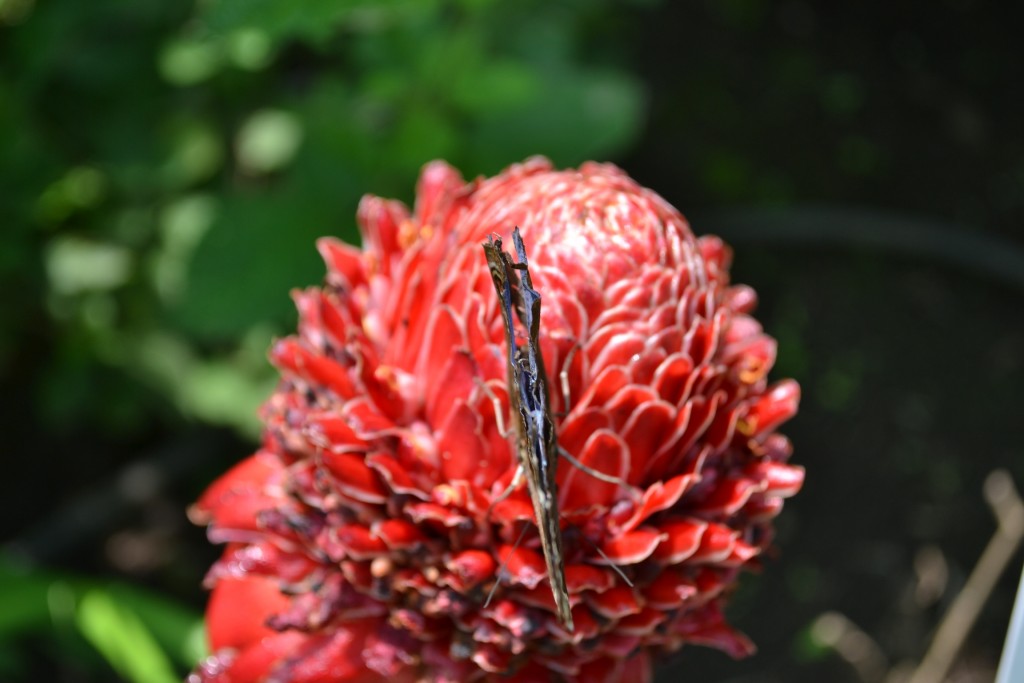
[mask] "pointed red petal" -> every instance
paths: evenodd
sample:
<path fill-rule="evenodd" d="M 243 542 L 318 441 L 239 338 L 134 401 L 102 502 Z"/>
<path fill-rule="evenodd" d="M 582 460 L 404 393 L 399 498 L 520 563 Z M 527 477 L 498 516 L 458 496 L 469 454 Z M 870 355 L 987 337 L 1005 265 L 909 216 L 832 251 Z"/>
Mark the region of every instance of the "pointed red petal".
<path fill-rule="evenodd" d="M 341 492 L 359 501 L 378 504 L 386 502 L 388 497 L 386 488 L 382 485 L 376 473 L 366 463 L 363 457 L 355 454 L 324 452 L 321 456 L 323 464 L 333 477 L 331 483 L 337 486 Z"/>
<path fill-rule="evenodd" d="M 622 431 L 624 440 L 630 447 L 630 473 L 629 484 L 639 485 L 645 480 L 649 460 L 668 436 L 674 423 L 676 411 L 672 405 L 664 401 L 656 399 L 642 405 L 636 410 L 625 424 Z"/>
<path fill-rule="evenodd" d="M 557 640 L 566 643 L 578 644 L 586 640 L 594 638 L 600 634 L 601 626 L 587 606 L 581 604 L 573 607 L 571 611 L 574 627 L 572 632 L 567 631 L 558 619 L 553 616 L 548 620 L 548 629 Z"/>
<path fill-rule="evenodd" d="M 742 659 L 752 655 L 758 650 L 748 637 L 724 623 L 709 626 L 687 635 L 687 641 L 692 643 L 716 648 L 724 652 L 734 659 Z"/>
<path fill-rule="evenodd" d="M 622 430 L 623 426 L 631 419 L 641 406 L 652 403 L 657 400 L 657 396 L 650 387 L 634 384 L 628 384 L 620 389 L 606 404 L 605 409 L 609 413 L 616 430 Z"/>
<path fill-rule="evenodd" d="M 460 577 L 464 588 L 471 588 L 493 577 L 497 567 L 497 563 L 491 553 L 479 550 L 467 550 L 458 554 L 449 562 L 448 567 Z"/>
<path fill-rule="evenodd" d="M 393 491 L 403 494 L 409 494 L 426 499 L 426 494 L 414 483 L 407 470 L 391 455 L 383 453 L 371 453 L 366 458 L 366 464 L 377 472 Z"/>
<path fill-rule="evenodd" d="M 444 373 L 449 360 L 456 351 L 468 349 L 468 345 L 459 319 L 451 308 L 442 304 L 431 311 L 428 325 L 421 344 L 415 375 L 422 379 L 426 396 L 434 396 L 440 389 L 440 385 L 448 381 L 448 377 Z M 427 302 L 420 302 L 425 306 Z"/>
<path fill-rule="evenodd" d="M 530 549 L 521 546 L 516 548 L 506 545 L 499 549 L 497 555 L 504 566 L 503 573 L 509 583 L 524 585 L 528 588 L 536 588 L 547 576 L 546 564 L 543 555 Z"/>
<path fill-rule="evenodd" d="M 262 498 L 265 502 L 264 507 L 270 507 L 277 500 L 266 493 L 267 486 L 285 470 L 277 456 L 265 451 L 261 451 L 238 463 L 208 487 L 197 502 L 189 511 L 189 517 L 195 524 L 207 524 L 223 509 L 233 507 L 240 497 L 252 499 Z"/>
<path fill-rule="evenodd" d="M 406 207 L 399 202 L 386 200 L 372 195 L 365 195 L 360 201 L 357 211 L 357 218 L 363 237 L 364 247 L 377 259 L 376 267 L 382 275 L 388 276 L 392 274 L 392 267 L 403 247 L 401 229 L 410 220 Z"/>
<path fill-rule="evenodd" d="M 451 348 L 449 352 L 449 356 L 443 360 L 440 376 L 444 379 L 433 386 L 433 393 L 428 394 L 426 408 L 428 422 L 436 428 L 441 426 L 448 417 L 449 412 L 460 402 L 466 402 L 475 388 L 474 378 L 478 375 L 476 365 L 472 357 L 468 352 Z"/>
<path fill-rule="evenodd" d="M 582 666 L 579 675 L 574 680 L 578 683 L 618 683 L 623 680 L 632 683 L 650 683 L 653 677 L 650 656 L 645 652 L 639 652 L 627 659 L 602 657 Z"/>
<path fill-rule="evenodd" d="M 643 590 L 648 606 L 665 611 L 678 609 L 688 600 L 698 595 L 698 590 L 691 580 L 681 575 L 671 571 L 665 571 L 660 574 Z"/>
<path fill-rule="evenodd" d="M 358 436 L 346 420 L 334 413 L 311 413 L 306 416 L 304 428 L 310 442 L 317 447 L 337 452 L 344 452 L 364 449 L 367 442 Z"/>
<path fill-rule="evenodd" d="M 752 464 L 746 468 L 745 473 L 752 478 L 764 481 L 766 486 L 765 495 L 787 498 L 796 494 L 802 487 L 805 476 L 805 471 L 803 467 L 790 465 L 768 461 L 761 461 Z"/>
<path fill-rule="evenodd" d="M 487 456 L 479 431 L 479 416 L 467 406 L 463 400 L 459 399 L 449 412 L 448 418 L 443 425 L 439 425 L 437 446 L 441 459 L 441 480 L 447 482 L 473 480 L 480 469 Z"/>
<path fill-rule="evenodd" d="M 703 441 L 715 451 L 721 450 L 733 440 L 742 407 L 736 407 L 729 409 L 724 407 L 717 411 L 705 433 Z"/>
<path fill-rule="evenodd" d="M 527 521 L 536 524 L 534 507 L 524 491 L 518 491 L 499 503 L 495 504 L 491 511 L 493 520 L 507 524 L 518 521 Z"/>
<path fill-rule="evenodd" d="M 699 479 L 693 474 L 681 474 L 665 482 L 656 482 L 645 491 L 642 498 L 633 515 L 622 525 L 622 529 L 626 531 L 632 530 L 648 519 L 651 515 L 670 508 L 676 504 L 685 492 L 689 490 Z"/>
<path fill-rule="evenodd" d="M 354 399 L 347 401 L 342 409 L 342 415 L 349 423 L 359 437 L 370 439 L 380 436 L 380 433 L 394 430 L 396 426 L 393 421 L 380 413 L 376 405 L 366 397 L 359 397 Z"/>
<path fill-rule="evenodd" d="M 800 387 L 794 380 L 785 380 L 775 385 L 755 402 L 737 426 L 737 430 L 746 436 L 756 436 L 769 433 L 796 414 L 800 397 Z"/>
<path fill-rule="evenodd" d="M 752 559 L 760 554 L 762 548 L 747 543 L 741 539 L 736 539 L 733 547 L 728 557 L 727 557 L 718 564 L 724 567 L 738 567 L 748 562 Z"/>
<path fill-rule="evenodd" d="M 703 521 L 695 520 L 677 520 L 665 522 L 659 525 L 659 529 L 665 534 L 665 539 L 658 547 L 653 555 L 656 560 L 665 564 L 677 564 L 693 556 L 701 546 L 701 541 L 708 528 L 708 523 Z"/>
<path fill-rule="evenodd" d="M 287 610 L 291 600 L 282 593 L 276 579 L 250 576 L 243 578 L 225 578 L 218 581 L 211 594 L 206 613 L 207 629 L 211 650 L 215 651 L 222 648 L 242 649 L 276 632 L 264 625 L 270 616 Z"/>
<path fill-rule="evenodd" d="M 730 556 L 737 541 L 737 534 L 731 527 L 722 524 L 709 523 L 700 540 L 699 548 L 690 558 L 690 562 L 699 562 L 712 564 L 724 561 Z"/>
<path fill-rule="evenodd" d="M 404 519 L 385 519 L 373 524 L 371 531 L 373 535 L 379 538 L 392 550 L 411 550 L 421 545 L 425 538 L 417 526 Z"/>
<path fill-rule="evenodd" d="M 744 509 L 744 514 L 754 523 L 763 523 L 773 518 L 779 514 L 784 506 L 784 499 L 780 497 L 773 497 L 755 496 Z"/>
<path fill-rule="evenodd" d="M 593 407 L 582 410 L 576 409 L 563 421 L 558 430 L 558 440 L 561 447 L 578 458 L 587 440 L 597 430 L 610 427 L 611 423 L 610 416 L 601 408 Z"/>
<path fill-rule="evenodd" d="M 633 589 L 624 585 L 617 585 L 602 593 L 596 593 L 587 597 L 587 603 L 600 615 L 606 618 L 616 620 L 641 611 L 641 606 Z"/>
<path fill-rule="evenodd" d="M 667 617 L 666 613 L 650 607 L 644 607 L 641 611 L 635 614 L 624 617 L 617 626 L 616 631 L 621 634 L 643 637 L 648 636 L 660 625 L 666 621 Z"/>
<path fill-rule="evenodd" d="M 563 484 L 559 492 L 561 509 L 569 513 L 595 506 L 608 508 L 617 500 L 622 487 L 618 484 L 603 481 L 565 461 L 565 465 L 572 467 L 563 478 Z M 628 448 L 619 435 L 609 430 L 601 429 L 591 435 L 578 458 L 581 464 L 605 475 L 625 480 L 629 473 L 629 453 Z"/>
<path fill-rule="evenodd" d="M 446 506 L 428 502 L 408 504 L 405 509 L 410 518 L 417 522 L 424 522 L 429 521 L 437 523 L 445 527 L 451 528 L 465 526 L 471 524 L 471 520 L 466 516 L 455 511 Z"/>
<path fill-rule="evenodd" d="M 598 350 L 597 345 L 601 344 L 599 339 L 594 339 L 588 349 L 590 353 L 598 353 L 592 365 L 592 372 L 598 374 L 607 367 L 625 367 L 629 365 L 633 357 L 641 353 L 645 346 L 645 339 L 635 332 L 630 331 L 612 336 L 604 346 Z"/>
<path fill-rule="evenodd" d="M 329 279 L 340 278 L 336 282 L 349 290 L 365 283 L 364 263 L 362 250 L 332 237 L 325 237 L 317 240 L 316 245 L 327 266 Z"/>
<path fill-rule="evenodd" d="M 424 166 L 418 181 L 416 193 L 415 218 L 418 223 L 425 225 L 439 225 L 443 223 L 455 197 L 465 185 L 463 178 L 457 170 L 443 161 L 434 161 Z"/>
<path fill-rule="evenodd" d="M 586 564 L 567 564 L 565 569 L 566 582 L 568 591 L 572 594 L 588 591 L 602 592 L 612 587 L 615 581 L 613 571 Z"/>
<path fill-rule="evenodd" d="M 726 478 L 717 482 L 716 486 L 709 496 L 700 502 L 701 512 L 707 515 L 729 517 L 733 515 L 745 506 L 753 494 L 763 492 L 767 484 L 762 480 L 755 480 L 742 477 L 740 478 Z"/>
<path fill-rule="evenodd" d="M 270 674 L 278 664 L 286 659 L 307 641 L 309 635 L 294 632 L 275 633 L 255 642 L 240 652 L 227 669 L 215 678 L 203 678 L 203 683 L 252 683 L 269 679 Z"/>
<path fill-rule="evenodd" d="M 683 642 L 700 644 L 717 648 L 737 659 L 752 655 L 756 650 L 752 642 L 745 636 L 727 625 L 718 604 L 712 603 L 703 608 L 681 616 L 679 620 L 671 625 L 671 633 L 681 637 Z"/>
<path fill-rule="evenodd" d="M 606 369 L 593 380 L 578 402 L 576 409 L 581 410 L 590 406 L 601 407 L 605 405 L 611 397 L 630 382 L 629 372 L 620 367 L 611 367 Z"/>
<path fill-rule="evenodd" d="M 371 635 L 379 631 L 383 625 L 379 619 L 347 620 L 344 625 L 327 634 L 308 638 L 302 646 L 292 653 L 283 667 L 275 671 L 275 676 L 280 676 L 291 683 L 382 683 L 386 681 L 401 683 L 413 680 L 412 672 L 389 666 L 393 653 L 374 651 Z M 369 664 L 377 664 L 377 668 L 388 670 L 388 675 L 377 672 Z"/>
<path fill-rule="evenodd" d="M 677 353 L 667 357 L 655 372 L 654 383 L 654 389 L 663 400 L 674 406 L 679 406 L 689 392 L 688 387 L 693 374 L 693 361 L 683 353 Z"/>
<path fill-rule="evenodd" d="M 347 369 L 332 359 L 315 353 L 306 348 L 295 338 L 286 338 L 275 343 L 271 350 L 270 359 L 282 372 L 295 376 L 319 387 L 331 391 L 340 398 L 347 399 L 356 395 L 357 391 Z"/>
<path fill-rule="evenodd" d="M 387 545 L 366 527 L 358 524 L 348 524 L 333 528 L 332 531 L 338 542 L 344 550 L 346 556 L 357 560 L 370 559 L 387 554 Z"/>
<path fill-rule="evenodd" d="M 648 527 L 641 527 L 635 530 L 618 535 L 605 541 L 601 547 L 603 553 L 608 559 L 595 559 L 595 563 L 600 564 L 612 563 L 617 565 L 636 564 L 648 558 L 667 537 L 660 530 Z"/>

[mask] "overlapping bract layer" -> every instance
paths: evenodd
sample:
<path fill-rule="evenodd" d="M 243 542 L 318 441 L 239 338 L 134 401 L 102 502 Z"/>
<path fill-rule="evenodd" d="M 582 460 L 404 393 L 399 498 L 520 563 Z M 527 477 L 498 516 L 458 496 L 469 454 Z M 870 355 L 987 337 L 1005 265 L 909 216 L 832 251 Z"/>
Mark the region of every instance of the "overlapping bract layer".
<path fill-rule="evenodd" d="M 796 412 L 799 390 L 792 380 L 767 385 L 776 345 L 749 314 L 756 300 L 752 289 L 728 284 L 729 249 L 716 237 L 695 238 L 679 212 L 612 166 L 589 163 L 572 171 L 556 171 L 539 157 L 469 184 L 442 161 L 424 168 L 413 214 L 399 203 L 368 196 L 359 207 L 362 249 L 327 238 L 318 244 L 329 269 L 325 286 L 296 293 L 300 333 L 276 343 L 270 355 L 284 379 L 264 409 L 264 448 L 217 480 L 192 512 L 227 549 L 207 579 L 214 589 L 207 615 L 214 655 L 193 674 L 196 681 L 474 681 L 512 672 L 514 680 L 635 681 L 650 677 L 650 654 L 690 643 L 709 644 L 741 657 L 753 646 L 724 622 L 721 605 L 740 572 L 771 542 L 771 520 L 803 483 L 803 469 L 787 464 L 790 443 L 774 429 Z M 518 225 L 527 244 L 535 286 L 543 297 L 541 344 L 552 387 L 560 446 L 586 465 L 624 481 L 621 485 L 598 480 L 561 459 L 558 480 L 574 631 L 566 632 L 557 621 L 535 533 L 513 548 L 522 527 L 535 521 L 525 488 L 492 506 L 512 479 L 517 457 L 507 433 L 506 359 L 501 318 L 480 243 L 491 233 L 506 235 Z M 489 607 L 483 603 L 504 561 L 501 583 Z M 612 562 L 634 583 L 629 586 L 607 563 Z"/>

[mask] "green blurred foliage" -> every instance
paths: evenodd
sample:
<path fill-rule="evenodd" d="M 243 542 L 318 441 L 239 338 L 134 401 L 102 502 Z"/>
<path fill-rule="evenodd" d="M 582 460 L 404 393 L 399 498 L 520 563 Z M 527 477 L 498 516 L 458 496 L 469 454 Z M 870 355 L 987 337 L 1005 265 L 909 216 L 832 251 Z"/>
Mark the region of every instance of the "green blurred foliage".
<path fill-rule="evenodd" d="M 0 555 L 0 603 L 5 607 L 0 613 L 0 676 L 6 680 L 26 674 L 21 648 L 26 639 L 47 634 L 67 658 L 66 667 L 101 672 L 108 666 L 130 683 L 168 683 L 179 679 L 177 672 L 188 668 L 204 654 L 204 640 L 201 616 L 160 597 L 123 583 L 91 581 L 65 573 L 45 573 L 23 567 Z"/>
<path fill-rule="evenodd" d="M 256 434 L 255 408 L 274 380 L 261 356 L 270 339 L 294 324 L 289 289 L 318 282 L 322 270 L 313 240 L 327 233 L 358 241 L 353 215 L 360 195 L 368 190 L 409 199 L 419 168 L 432 158 L 446 158 L 472 177 L 541 151 L 563 165 L 612 154 L 634 140 L 644 114 L 644 92 L 636 78 L 613 66 L 582 66 L 578 56 L 589 20 L 602 12 L 604 3 L 484 2 L 221 1 L 198 4 L 149 0 L 130 5 L 110 0 L 82 5 L 69 0 L 7 9 L 6 41 L 0 83 L 0 129 L 19 132 L 0 137 L 0 177 L 5 178 L 5 245 L 0 271 L 5 283 L 43 292 L 45 324 L 59 329 L 52 373 L 63 378 L 99 365 L 118 370 L 170 401 L 180 413 Z M 43 384 L 36 399 L 59 422 L 104 420 L 108 404 L 141 405 L 126 395 L 103 401 L 62 401 L 57 386 Z M 18 332 L 37 311 L 5 310 L 0 321 L 0 365 L 13 362 Z M 147 412 L 117 418 L 143 420 Z"/>
<path fill-rule="evenodd" d="M 540 152 L 565 165 L 620 152 L 637 137 L 645 112 L 645 93 L 637 78 L 613 63 L 583 64 L 583 45 L 611 2 L 487 1 L 218 0 L 54 1 L 0 0 L 0 288 L 28 294 L 0 307 L 0 375 L 25 382 L 40 425 L 59 433 L 90 431 L 132 439 L 154 428 L 154 418 L 172 426 L 186 419 L 227 426 L 254 440 L 258 433 L 257 409 L 277 380 L 264 356 L 272 338 L 295 326 L 289 290 L 319 282 L 324 271 L 313 242 L 327 233 L 358 242 L 354 213 L 362 192 L 410 199 L 419 169 L 433 158 L 446 158 L 471 178 Z M 164 637 L 163 627 L 180 640 L 195 625 L 144 597 L 59 576 L 20 575 L 8 570 L 0 584 L 0 679 L 25 666 L 17 654 L 26 638 L 43 638 L 69 669 L 94 672 L 106 667 L 126 681 L 167 681 L 192 664 L 199 655 Z"/>

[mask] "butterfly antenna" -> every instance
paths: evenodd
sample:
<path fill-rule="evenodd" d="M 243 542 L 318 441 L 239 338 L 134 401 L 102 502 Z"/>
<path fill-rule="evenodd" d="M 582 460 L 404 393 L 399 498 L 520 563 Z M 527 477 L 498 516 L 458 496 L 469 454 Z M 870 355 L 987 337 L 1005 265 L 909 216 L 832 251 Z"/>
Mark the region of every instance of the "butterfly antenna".
<path fill-rule="evenodd" d="M 588 466 L 583 464 L 563 448 L 559 445 L 559 455 L 569 461 L 573 466 L 592 477 L 601 481 L 621 486 L 629 489 L 633 488 L 624 479 L 603 473 Z"/>
<path fill-rule="evenodd" d="M 633 587 L 633 584 L 630 580 L 616 564 L 595 544 L 591 543 L 592 546 L 596 551 L 608 564 L 623 580 L 629 587 Z"/>
<path fill-rule="evenodd" d="M 483 394 L 491 401 L 493 408 L 496 425 L 500 436 L 505 439 L 513 435 L 513 430 L 506 425 L 503 415 L 503 408 L 501 403 L 497 396 L 484 380 L 477 376 L 474 381 Z"/>
<path fill-rule="evenodd" d="M 571 394 L 569 380 L 569 371 L 576 354 L 580 347 L 579 342 L 575 342 L 566 357 L 566 359 L 559 374 L 559 379 L 563 402 L 563 410 L 566 415 L 570 410 L 571 402 Z"/>
<path fill-rule="evenodd" d="M 496 579 L 488 594 L 483 607 L 488 607 L 501 581 L 501 578 L 507 565 L 508 560 L 519 546 L 525 535 L 529 525 L 524 524 L 522 529 L 511 551 L 503 559 L 496 574 Z"/>

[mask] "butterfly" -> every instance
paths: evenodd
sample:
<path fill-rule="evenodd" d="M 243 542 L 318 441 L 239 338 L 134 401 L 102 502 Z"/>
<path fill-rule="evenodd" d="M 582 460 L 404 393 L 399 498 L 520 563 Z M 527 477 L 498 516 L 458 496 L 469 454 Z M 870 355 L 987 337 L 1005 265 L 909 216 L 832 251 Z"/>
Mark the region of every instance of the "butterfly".
<path fill-rule="evenodd" d="M 551 588 L 559 620 L 570 632 L 574 628 L 564 566 L 563 543 L 555 478 L 559 454 L 556 430 L 552 416 L 548 379 L 539 344 L 541 296 L 533 287 L 525 247 L 517 226 L 511 235 L 516 254 L 516 262 L 503 250 L 501 238 L 490 237 L 483 245 L 492 280 L 499 299 L 508 353 L 508 391 L 516 430 L 519 467 L 510 489 L 516 485 L 524 473 L 533 506 Z M 527 342 L 521 345 L 515 339 L 515 316 L 527 331 Z"/>

